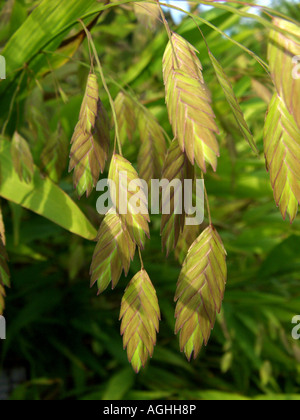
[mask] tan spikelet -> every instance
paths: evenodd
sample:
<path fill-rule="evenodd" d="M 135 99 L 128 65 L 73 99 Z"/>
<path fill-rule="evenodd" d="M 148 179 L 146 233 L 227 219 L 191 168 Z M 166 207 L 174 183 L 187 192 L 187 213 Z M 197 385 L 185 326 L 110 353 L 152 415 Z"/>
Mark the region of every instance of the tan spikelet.
<path fill-rule="evenodd" d="M 115 99 L 114 103 L 118 124 L 120 138 L 123 145 L 127 139 L 132 140 L 134 133 L 136 129 L 136 105 L 132 99 L 121 90 Z"/>
<path fill-rule="evenodd" d="M 34 170 L 34 165 L 33 158 L 31 153 L 30 148 L 26 140 L 16 131 L 12 139 L 11 148 L 11 152 L 13 164 L 14 168 L 18 175 L 21 181 L 25 181 L 27 183 L 31 182 L 33 176 Z"/>
<path fill-rule="evenodd" d="M 173 32 L 172 37 L 172 43 L 168 43 L 163 59 L 163 72 L 166 94 L 166 100 L 168 111 L 170 121 L 172 125 L 174 135 L 178 140 L 181 150 L 185 153 L 193 165 L 195 160 L 203 172 L 206 172 L 206 161 L 210 164 L 215 171 L 217 167 L 217 158 L 219 155 L 219 146 L 215 135 L 219 132 L 215 120 L 215 116 L 210 103 L 211 99 L 204 81 L 202 73 L 202 66 L 196 54 L 196 49 L 183 38 Z"/>
<path fill-rule="evenodd" d="M 187 358 L 190 359 L 193 352 L 196 359 L 204 343 L 206 346 L 215 323 L 216 318 L 216 314 L 220 312 L 224 294 L 227 276 L 226 257 L 226 253 L 220 237 L 213 226 L 209 226 L 196 240 L 191 246 L 185 260 L 178 280 L 175 301 L 177 301 L 175 313 L 176 320 L 175 333 L 180 332 L 180 349 L 185 352 Z"/>
<path fill-rule="evenodd" d="M 156 340 L 156 334 L 159 330 L 160 312 L 159 306 L 155 290 L 146 271 L 143 269 L 135 275 L 128 285 L 122 299 L 120 315 L 121 325 L 121 333 L 123 340 L 124 349 L 127 348 L 128 359 L 136 373 L 143 367 L 144 367 L 149 356 L 152 357 Z"/>
<path fill-rule="evenodd" d="M 94 253 L 90 271 L 91 277 L 91 288 L 97 281 L 98 290 L 98 294 L 102 293 L 107 288 L 110 283 L 112 283 L 112 288 L 115 288 L 120 278 L 123 269 L 126 276 L 127 276 L 131 262 L 134 256 L 136 247 L 128 232 L 124 227 L 119 216 L 112 212 L 108 212 L 101 224 L 100 227 L 97 238 L 97 244 Z"/>
<path fill-rule="evenodd" d="M 288 212 L 291 223 L 295 218 L 298 211 L 298 206 L 300 203 L 300 131 L 293 117 L 289 112 L 285 105 L 284 101 L 276 94 L 275 94 L 270 104 L 264 128 L 264 149 L 267 167 L 270 174 L 271 184 L 273 189 L 275 201 L 281 212 L 284 220 Z"/>

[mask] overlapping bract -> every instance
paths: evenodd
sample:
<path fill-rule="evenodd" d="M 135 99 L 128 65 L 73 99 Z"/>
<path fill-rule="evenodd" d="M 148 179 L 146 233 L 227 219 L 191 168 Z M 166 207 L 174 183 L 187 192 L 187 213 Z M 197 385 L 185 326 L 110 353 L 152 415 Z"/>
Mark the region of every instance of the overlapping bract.
<path fill-rule="evenodd" d="M 27 183 L 31 182 L 33 176 L 34 170 L 34 164 L 30 148 L 26 140 L 16 131 L 12 139 L 11 148 L 11 152 L 14 168 L 18 175 L 21 181 L 25 181 Z"/>
<path fill-rule="evenodd" d="M 53 182 L 57 183 L 66 167 L 68 156 L 68 145 L 67 141 L 63 132 L 60 129 L 51 135 L 44 148 L 41 155 L 41 167 L 42 171 L 46 173 Z"/>
<path fill-rule="evenodd" d="M 209 56 L 214 68 L 219 82 L 224 92 L 226 99 L 232 110 L 240 131 L 243 136 L 247 141 L 254 152 L 258 155 L 258 150 L 255 143 L 253 136 L 245 120 L 244 116 L 229 79 L 225 73 L 221 65 L 209 50 Z"/>
<path fill-rule="evenodd" d="M 102 293 L 108 286 L 111 281 L 113 289 L 117 285 L 123 269 L 126 276 L 127 276 L 129 270 L 130 264 L 134 257 L 136 245 L 132 240 L 128 232 L 124 227 L 119 216 L 113 212 L 108 212 L 105 217 L 100 226 L 97 238 L 97 244 L 94 253 L 90 271 L 91 277 L 91 288 L 97 281 L 98 290 L 98 294 Z"/>
<path fill-rule="evenodd" d="M 179 278 L 175 297 L 175 301 L 177 301 L 175 314 L 176 320 L 175 333 L 180 332 L 180 349 L 185 352 L 187 359 L 190 359 L 194 351 L 194 358 L 196 358 L 200 351 L 203 344 L 207 345 L 210 335 L 216 319 L 216 314 L 220 312 L 225 290 L 227 277 L 226 256 L 226 252 L 220 237 L 213 226 L 209 226 L 196 240 L 191 246 L 183 265 Z"/>
<path fill-rule="evenodd" d="M 264 133 L 264 148 L 267 167 L 270 173 L 271 183 L 274 192 L 274 196 L 276 203 L 279 207 L 284 219 L 288 212 L 291 222 L 295 219 L 300 201 L 300 131 L 293 117 L 289 112 L 285 105 L 284 101 L 276 94 L 275 94 L 270 104 L 265 124 Z"/>
<path fill-rule="evenodd" d="M 172 125 L 174 136 L 177 138 L 182 151 L 186 153 L 191 163 L 194 164 L 195 160 L 203 172 L 206 172 L 206 161 L 210 164 L 215 171 L 217 167 L 217 158 L 219 155 L 219 146 L 215 135 L 219 132 L 215 120 L 215 116 L 210 103 L 211 102 L 209 93 L 203 79 L 201 63 L 197 57 L 195 48 L 179 35 L 172 33 L 172 43 L 168 43 L 163 59 L 163 72 L 169 118 Z"/>
<path fill-rule="evenodd" d="M 149 229 L 148 222 L 150 221 L 148 211 L 148 200 L 146 193 L 137 173 L 129 161 L 117 154 L 114 154 L 110 165 L 109 174 L 109 179 L 112 180 L 116 188 L 116 198 L 112 197 L 113 204 L 124 226 L 132 239 L 139 247 L 143 248 L 145 242 L 146 236 L 149 236 Z M 137 210 L 134 206 L 138 207 Z"/>
<path fill-rule="evenodd" d="M 160 13 L 158 5 L 146 2 L 142 2 L 144 3 L 134 3 L 134 11 L 140 24 L 151 29 L 154 29 L 157 25 L 159 21 Z"/>
<path fill-rule="evenodd" d="M 274 30 L 270 31 L 270 36 L 268 50 L 268 57 L 272 78 L 278 94 L 284 102 L 288 111 L 294 118 L 300 130 L 300 80 L 296 73 L 296 66 L 300 53 L 300 31 L 299 27 L 292 23 L 276 17 L 272 22 L 279 28 L 287 31 L 291 34 L 284 34 Z"/>
<path fill-rule="evenodd" d="M 138 115 L 138 128 L 142 144 L 139 151 L 138 160 L 138 166 L 141 179 L 145 180 L 149 186 L 152 179 L 160 179 L 165 158 L 166 150 L 166 146 L 164 134 L 157 120 L 148 112 L 141 110 Z"/>
<path fill-rule="evenodd" d="M 120 315 L 121 325 L 121 333 L 123 337 L 124 348 L 127 348 L 127 352 L 128 358 L 134 369 L 137 373 L 142 366 L 144 367 L 149 356 L 152 357 L 155 344 L 156 344 L 156 334 L 159 329 L 160 311 L 155 289 L 152 284 L 150 279 L 146 271 L 143 269 L 135 275 L 128 285 L 122 299 Z"/>
<path fill-rule="evenodd" d="M 183 199 L 184 195 L 184 180 L 194 179 L 194 169 L 184 153 L 182 152 L 176 139 L 174 139 L 168 151 L 162 174 L 162 179 L 166 179 L 170 181 L 178 180 L 182 183 L 175 184 L 175 188 L 172 188 L 170 192 L 170 212 L 167 214 L 162 214 L 161 225 L 162 244 L 168 255 L 172 249 L 176 246 L 179 236 L 183 229 L 185 221 L 185 216 L 184 209 L 182 209 L 181 214 L 175 214 L 179 210 L 177 207 L 180 201 L 182 204 L 182 200 L 176 201 L 176 195 L 178 192 L 178 188 L 182 187 L 181 192 L 181 198 Z M 167 194 L 162 201 L 162 209 L 164 206 L 164 200 L 168 199 Z"/>
<path fill-rule="evenodd" d="M 70 160 L 69 171 L 75 170 L 73 178 L 75 187 L 80 198 L 86 192 L 87 197 L 89 195 L 97 183 L 99 179 L 100 172 L 103 172 L 108 155 L 110 138 L 109 137 L 109 123 L 107 115 L 102 103 L 99 97 L 97 80 L 95 74 L 90 74 L 88 78 L 86 91 L 81 108 L 79 119 L 77 124 L 71 141 L 72 145 L 70 155 Z"/>
<path fill-rule="evenodd" d="M 136 105 L 132 99 L 122 91 L 117 95 L 114 101 L 115 110 L 117 118 L 118 124 L 119 133 L 122 145 L 124 144 L 127 138 L 131 141 L 136 128 Z"/>

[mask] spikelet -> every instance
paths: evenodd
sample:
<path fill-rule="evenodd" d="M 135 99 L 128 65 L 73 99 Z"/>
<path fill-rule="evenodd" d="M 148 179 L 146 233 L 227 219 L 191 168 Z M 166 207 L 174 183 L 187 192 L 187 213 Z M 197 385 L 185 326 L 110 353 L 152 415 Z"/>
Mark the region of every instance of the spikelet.
<path fill-rule="evenodd" d="M 174 139 L 168 151 L 162 174 L 162 179 L 166 179 L 170 181 L 177 180 L 181 181 L 182 189 L 182 197 L 184 197 L 184 179 L 194 179 L 194 169 L 184 153 L 182 153 L 177 140 Z M 176 246 L 179 236 L 183 229 L 185 222 L 185 215 L 183 211 L 182 214 L 175 214 L 176 208 L 176 204 L 175 199 L 177 191 L 172 187 L 170 197 L 170 214 L 162 214 L 161 225 L 162 245 L 166 250 L 167 256 L 172 249 Z"/>
<path fill-rule="evenodd" d="M 26 183 L 30 183 L 32 179 L 34 171 L 34 164 L 30 148 L 26 140 L 16 131 L 13 136 L 11 146 L 11 150 L 12 160 L 14 168 L 18 175 L 21 181 L 25 181 Z"/>
<path fill-rule="evenodd" d="M 210 335 L 216 319 L 216 314 L 220 312 L 225 290 L 227 276 L 226 257 L 226 253 L 220 237 L 213 226 L 209 226 L 196 240 L 191 246 L 185 260 L 178 280 L 175 301 L 177 301 L 175 313 L 176 321 L 175 331 L 176 335 L 180 330 L 180 349 L 185 352 L 186 357 L 190 360 L 193 352 L 195 359 L 199 353 L 203 344 L 207 345 Z"/>
<path fill-rule="evenodd" d="M 196 240 L 200 233 L 200 226 L 189 225 L 185 225 L 182 232 L 179 237 L 175 250 L 175 257 L 179 262 L 182 265 L 190 247 L 195 240 Z"/>
<path fill-rule="evenodd" d="M 124 227 L 119 216 L 110 211 L 106 215 L 100 226 L 97 238 L 97 244 L 94 253 L 90 271 L 91 277 L 91 288 L 97 281 L 98 290 L 98 294 L 102 293 L 108 286 L 111 281 L 113 290 L 115 288 L 120 278 L 123 269 L 126 276 L 127 276 L 131 262 L 134 256 L 136 247 L 127 231 Z"/>
<path fill-rule="evenodd" d="M 115 110 L 118 123 L 119 132 L 121 143 L 124 144 L 127 138 L 131 141 L 136 128 L 136 112 L 135 110 L 136 106 L 134 102 L 128 95 L 121 91 L 117 96 L 114 101 Z"/>
<path fill-rule="evenodd" d="M 127 348 L 128 359 L 137 374 L 142 366 L 144 367 L 149 356 L 152 357 L 156 340 L 156 334 L 159 329 L 160 311 L 155 289 L 146 271 L 143 269 L 135 275 L 128 285 L 122 299 L 120 315 L 121 325 L 121 334 L 123 338 L 124 349 Z"/>
<path fill-rule="evenodd" d="M 284 102 L 288 111 L 294 118 L 300 130 L 300 79 L 294 74 L 297 61 L 295 58 L 300 56 L 300 31 L 299 27 L 292 23 L 279 18 L 273 19 L 273 24 L 279 28 L 287 31 L 291 34 L 284 34 L 275 30 L 271 30 L 269 39 L 268 50 L 268 57 L 271 75 L 279 96 Z"/>
<path fill-rule="evenodd" d="M 172 125 L 174 135 L 178 140 L 181 150 L 185 153 L 193 165 L 195 160 L 203 172 L 206 172 L 206 161 L 210 164 L 215 171 L 217 167 L 217 158 L 219 155 L 219 147 L 215 134 L 219 132 L 215 120 L 215 116 L 210 104 L 211 100 L 202 75 L 202 67 L 200 62 L 196 55 L 196 49 L 183 38 L 173 32 L 172 37 L 172 45 L 170 41 L 166 48 L 163 59 L 163 73 L 166 95 L 166 102 L 170 121 Z"/>
<path fill-rule="evenodd" d="M 114 154 L 111 161 L 108 178 L 113 181 L 116 187 L 116 202 L 113 202 L 117 212 L 119 214 L 123 224 L 126 228 L 131 238 L 139 247 L 144 248 L 146 236 L 149 236 L 149 228 L 148 224 L 150 220 L 148 212 L 148 201 L 145 192 L 142 188 L 140 190 L 140 180 L 137 173 L 129 161 L 117 154 Z M 140 213 L 135 214 L 135 209 L 132 207 L 131 200 L 139 190 L 140 198 L 139 202 L 140 206 Z M 121 206 L 125 207 L 121 212 Z M 127 196 L 127 202 L 124 201 Z M 129 191 L 129 183 L 131 187 Z M 126 212 L 126 214 L 121 214 Z"/>
<path fill-rule="evenodd" d="M 97 79 L 94 74 L 90 74 L 88 78 L 86 90 L 82 104 L 78 122 L 75 129 L 71 142 L 72 145 L 70 155 L 69 173 L 74 169 L 73 183 L 80 198 L 85 192 L 88 197 L 99 180 L 100 171 L 103 172 L 108 155 L 110 139 L 109 136 L 109 121 L 105 110 L 99 97 Z"/>
<path fill-rule="evenodd" d="M 138 128 L 142 144 L 139 151 L 138 160 L 138 166 L 140 177 L 147 182 L 149 188 L 152 179 L 160 179 L 165 158 L 166 150 L 166 146 L 165 137 L 162 129 L 157 121 L 150 113 L 143 110 L 138 113 Z"/>
<path fill-rule="evenodd" d="M 160 15 L 160 13 L 158 5 L 146 2 L 142 2 L 144 3 L 134 3 L 134 11 L 139 22 L 143 27 L 147 27 L 150 29 L 154 29 L 156 28 L 159 21 Z"/>
<path fill-rule="evenodd" d="M 280 210 L 283 217 L 285 220 L 287 212 L 289 214 L 291 223 L 295 219 L 300 201 L 300 131 L 293 117 L 289 112 L 281 98 L 275 94 L 270 104 L 264 128 L 264 149 L 267 167 L 270 174 L 271 184 L 273 189 L 275 201 Z"/>
<path fill-rule="evenodd" d="M 58 183 L 64 170 L 65 170 L 68 157 L 68 145 L 67 140 L 62 130 L 58 129 L 55 133 L 52 133 L 49 138 L 42 151 L 41 158 L 41 167 L 42 171 L 46 173 L 53 182 Z"/>

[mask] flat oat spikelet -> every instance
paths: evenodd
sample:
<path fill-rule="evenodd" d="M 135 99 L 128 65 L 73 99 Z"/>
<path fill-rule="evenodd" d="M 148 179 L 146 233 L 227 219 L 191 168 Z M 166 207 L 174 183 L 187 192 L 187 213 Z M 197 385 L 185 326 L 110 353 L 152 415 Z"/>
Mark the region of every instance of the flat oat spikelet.
<path fill-rule="evenodd" d="M 108 286 L 111 281 L 113 290 L 114 289 L 120 278 L 123 269 L 126 276 L 127 276 L 129 270 L 130 264 L 134 257 L 136 245 L 132 240 L 128 232 L 124 227 L 119 216 L 112 212 L 108 212 L 105 217 L 100 226 L 97 238 L 97 244 L 94 253 L 90 271 L 91 277 L 91 288 L 97 281 L 98 289 L 98 294 L 102 293 Z"/>
<path fill-rule="evenodd" d="M 138 166 L 140 177 L 147 182 L 149 188 L 152 179 L 160 179 L 165 158 L 166 150 L 166 146 L 165 137 L 161 127 L 157 121 L 151 113 L 141 110 L 138 114 L 138 128 L 141 141 L 141 145 L 138 157 Z"/>
<path fill-rule="evenodd" d="M 90 74 L 88 78 L 86 90 L 82 104 L 78 122 L 71 140 L 72 148 L 71 146 L 69 172 L 74 169 L 74 174 L 73 178 L 75 187 L 80 198 L 85 192 L 88 197 L 99 180 L 100 173 L 104 171 L 105 164 L 108 155 L 110 139 L 109 134 L 109 121 L 105 110 L 99 97 L 97 79 L 94 74 Z"/>
<path fill-rule="evenodd" d="M 210 103 L 211 101 L 209 94 L 202 75 L 202 66 L 196 54 L 196 49 L 183 38 L 174 32 L 172 35 L 172 45 L 170 41 L 166 48 L 163 59 L 163 73 L 166 95 L 166 102 L 170 121 L 172 125 L 174 135 L 178 140 L 181 150 L 186 153 L 191 163 L 194 164 L 195 159 L 200 168 L 205 174 L 207 161 L 215 171 L 217 167 L 217 158 L 219 155 L 219 146 L 215 136 L 219 131 L 215 121 L 215 116 Z"/>
<path fill-rule="evenodd" d="M 12 160 L 14 168 L 18 175 L 21 181 L 25 181 L 27 183 L 31 183 L 34 171 L 34 165 L 33 158 L 31 153 L 30 148 L 26 140 L 16 131 L 13 136 L 11 146 L 11 150 Z"/>
<path fill-rule="evenodd" d="M 176 335 L 180 330 L 180 349 L 185 352 L 187 358 L 190 360 L 193 352 L 195 359 L 199 353 L 203 344 L 207 345 L 210 335 L 216 319 L 216 314 L 220 312 L 225 290 L 227 277 L 226 256 L 226 252 L 220 237 L 213 226 L 211 225 L 194 241 L 189 250 L 185 260 L 178 280 L 175 301 L 177 301 L 175 313 L 176 321 L 175 331 Z"/>
<path fill-rule="evenodd" d="M 112 198 L 116 211 L 120 216 L 120 218 L 124 226 L 128 231 L 131 238 L 139 247 L 144 248 L 146 236 L 149 236 L 149 228 L 148 224 L 150 220 L 148 212 L 148 200 L 145 192 L 143 188 L 140 188 L 141 182 L 137 173 L 129 161 L 120 155 L 114 154 L 111 161 L 108 178 L 113 181 L 116 188 L 116 203 L 113 197 Z M 139 213 L 136 213 L 130 200 L 139 201 Z M 140 200 L 135 200 L 135 193 L 139 193 Z M 131 188 L 129 190 L 129 183 Z"/>
<path fill-rule="evenodd" d="M 268 48 L 268 57 L 272 78 L 278 94 L 285 103 L 287 110 L 294 118 L 300 130 L 300 80 L 295 73 L 296 69 L 297 59 L 300 55 L 300 28 L 294 24 L 285 20 L 276 17 L 273 22 L 276 26 L 289 32 L 289 34 L 284 34 L 272 29 L 270 32 Z"/>
<path fill-rule="evenodd" d="M 279 207 L 284 220 L 288 212 L 291 222 L 295 219 L 300 201 L 300 131 L 293 117 L 289 112 L 285 105 L 284 101 L 276 94 L 275 94 L 270 104 L 265 124 L 264 133 L 264 149 L 267 167 L 270 177 L 276 203 Z"/>
<path fill-rule="evenodd" d="M 127 353 L 129 361 L 137 374 L 142 366 L 144 367 L 149 356 L 152 357 L 156 340 L 156 334 L 159 329 L 160 311 L 155 289 L 146 271 L 143 269 L 135 275 L 128 285 L 122 299 L 120 315 L 121 325 L 121 334 L 123 337 L 123 342 L 124 348 L 127 348 Z"/>
<path fill-rule="evenodd" d="M 127 138 L 132 141 L 134 133 L 136 129 L 136 105 L 132 99 L 122 91 L 118 93 L 118 94 L 114 101 L 114 103 L 118 124 L 120 138 L 123 145 Z"/>
<path fill-rule="evenodd" d="M 166 179 L 170 181 L 177 180 L 181 181 L 182 189 L 182 199 L 184 196 L 184 179 L 194 179 L 194 169 L 184 153 L 182 152 L 176 139 L 174 139 L 168 151 L 162 174 L 162 179 Z M 169 214 L 162 214 L 161 223 L 161 231 L 163 248 L 166 248 L 167 256 L 173 248 L 176 247 L 179 236 L 184 227 L 185 221 L 185 215 L 183 210 L 180 214 L 175 214 L 177 204 L 175 201 L 176 194 L 179 187 L 179 183 L 177 188 L 171 188 L 170 199 L 170 210 Z M 162 206 L 165 204 L 162 201 Z M 168 199 L 167 195 L 165 199 Z"/>

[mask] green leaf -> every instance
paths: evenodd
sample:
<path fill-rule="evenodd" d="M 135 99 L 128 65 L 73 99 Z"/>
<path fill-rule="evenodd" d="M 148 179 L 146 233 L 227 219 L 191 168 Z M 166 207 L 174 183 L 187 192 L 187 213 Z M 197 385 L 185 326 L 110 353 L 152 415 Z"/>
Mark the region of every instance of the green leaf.
<path fill-rule="evenodd" d="M 253 136 L 246 122 L 238 101 L 236 97 L 229 79 L 225 73 L 221 65 L 209 50 L 209 56 L 212 63 L 217 76 L 219 82 L 224 92 L 226 98 L 232 110 L 237 123 L 241 133 L 255 153 L 258 154 L 258 150 L 255 143 Z"/>
<path fill-rule="evenodd" d="M 32 181 L 28 184 L 21 182 L 17 174 L 14 170 L 10 150 L 10 142 L 4 139 L 0 143 L 0 163 L 1 171 L 0 196 L 10 201 L 12 201 L 48 219 L 69 231 L 82 237 L 89 240 L 95 239 L 97 232 L 79 208 L 67 194 L 47 178 L 43 179 L 39 173 L 38 169 L 35 168 Z"/>

